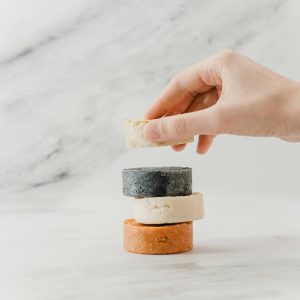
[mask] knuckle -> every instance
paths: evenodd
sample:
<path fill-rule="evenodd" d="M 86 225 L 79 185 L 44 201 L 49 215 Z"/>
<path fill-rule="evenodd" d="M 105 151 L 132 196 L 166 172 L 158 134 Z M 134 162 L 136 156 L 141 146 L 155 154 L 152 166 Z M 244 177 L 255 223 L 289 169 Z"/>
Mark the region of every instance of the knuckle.
<path fill-rule="evenodd" d="M 234 51 L 230 49 L 224 49 L 220 51 L 217 55 L 218 59 L 219 58 L 223 64 L 227 64 L 232 62 L 232 61 L 236 59 L 237 55 L 238 54 Z"/>
<path fill-rule="evenodd" d="M 174 86 L 178 86 L 180 83 L 180 75 L 179 74 L 175 75 L 172 79 L 171 78 L 170 85 Z"/>
<path fill-rule="evenodd" d="M 181 136 L 187 131 L 187 123 L 184 117 L 179 115 L 172 119 L 171 126 L 174 131 L 176 135 L 180 137 Z"/>
<path fill-rule="evenodd" d="M 164 137 L 168 136 L 169 131 L 168 128 L 167 123 L 165 122 L 159 122 L 159 130 L 162 136 Z"/>
<path fill-rule="evenodd" d="M 177 74 L 171 81 L 171 85 L 178 91 L 182 93 L 188 94 L 192 93 L 186 88 L 185 84 L 186 85 L 187 72 L 186 70 Z"/>
<path fill-rule="evenodd" d="M 177 74 L 175 77 L 174 76 L 170 83 L 171 85 L 179 91 L 183 91 L 182 80 L 182 73 Z"/>

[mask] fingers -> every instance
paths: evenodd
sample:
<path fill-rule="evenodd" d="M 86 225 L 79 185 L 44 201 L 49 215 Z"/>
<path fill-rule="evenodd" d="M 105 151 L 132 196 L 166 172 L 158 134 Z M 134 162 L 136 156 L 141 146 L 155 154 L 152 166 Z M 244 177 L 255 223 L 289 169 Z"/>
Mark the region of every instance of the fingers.
<path fill-rule="evenodd" d="M 208 108 L 209 107 L 215 105 L 218 100 L 219 96 L 217 89 L 214 88 L 208 92 L 200 94 L 194 98 L 191 104 L 187 109 L 186 112 L 192 112 Z"/>
<path fill-rule="evenodd" d="M 161 142 L 169 142 L 181 140 L 186 139 L 198 134 L 203 135 L 213 135 L 218 134 L 218 127 L 217 112 L 214 106 L 207 109 L 195 112 L 160 118 L 151 121 L 145 126 L 144 130 L 144 134 L 146 138 L 152 141 L 160 143 Z"/>
<path fill-rule="evenodd" d="M 152 119 L 161 117 L 175 109 L 177 114 L 184 112 L 190 105 L 196 95 L 207 92 L 216 86 L 221 84 L 221 71 L 216 59 L 209 58 L 189 68 L 178 75 L 170 82 L 161 95 L 150 107 L 145 114 L 145 119 Z"/>
<path fill-rule="evenodd" d="M 214 140 L 215 136 L 209 135 L 203 135 L 198 137 L 198 143 L 196 151 L 199 154 L 205 154 L 210 148 Z M 186 144 L 179 144 L 181 145 L 176 145 L 172 146 L 172 149 L 177 152 L 183 151 L 186 146 Z"/>
<path fill-rule="evenodd" d="M 181 145 L 176 145 L 172 146 L 172 149 L 177 152 L 179 152 L 183 150 L 184 150 L 184 149 L 186 145 L 187 144 L 179 144 Z"/>
<path fill-rule="evenodd" d="M 213 105 L 217 102 L 219 94 L 218 93 L 216 89 L 213 89 L 205 93 L 201 94 L 200 94 L 193 99 L 192 103 L 188 109 L 187 108 L 187 112 L 191 112 L 201 110 L 209 107 Z M 213 136 L 208 136 L 205 135 L 201 136 L 201 146 L 199 151 L 197 150 L 198 153 L 203 154 L 207 152 L 210 146 L 213 141 Z M 182 144 L 183 145 L 178 145 L 172 146 L 173 150 L 177 152 L 183 151 L 186 145 Z"/>
<path fill-rule="evenodd" d="M 209 135 L 202 135 L 200 136 L 199 136 L 197 148 L 197 153 L 201 154 L 205 154 L 208 151 L 212 144 L 214 140 L 215 136 Z"/>

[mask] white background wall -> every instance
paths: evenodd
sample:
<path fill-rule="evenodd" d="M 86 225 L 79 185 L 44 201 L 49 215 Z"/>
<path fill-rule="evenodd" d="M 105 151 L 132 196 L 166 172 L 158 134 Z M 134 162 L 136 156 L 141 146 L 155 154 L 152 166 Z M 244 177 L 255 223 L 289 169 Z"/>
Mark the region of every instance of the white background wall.
<path fill-rule="evenodd" d="M 146 1 L 117 1 L 113 4 L 108 1 L 56 1 L 50 2 L 30 0 L 22 2 L 2 0 L 0 4 L 0 117 L 1 122 L 0 137 L 2 144 L 0 151 L 0 184 L 3 190 L 16 191 L 49 182 L 54 192 L 59 182 L 61 172 L 63 181 L 74 180 L 79 184 L 118 161 L 114 176 L 118 176 L 123 167 L 150 165 L 188 165 L 194 168 L 195 186 L 204 191 L 217 190 L 221 193 L 256 193 L 278 196 L 299 196 L 299 144 L 291 144 L 273 139 L 232 137 L 226 136 L 218 137 L 210 153 L 202 158 L 194 153 L 195 144 L 182 154 L 174 153 L 168 149 L 126 150 L 123 141 L 122 123 L 125 118 L 138 119 L 167 83 L 176 73 L 190 65 L 224 48 L 232 48 L 293 79 L 299 79 L 300 68 L 298 31 L 299 27 L 298 14 L 300 8 L 297 1 L 262 1 L 255 3 L 227 0 L 222 5 L 215 1 L 182 1 L 166 2 L 154 1 L 151 5 Z"/>

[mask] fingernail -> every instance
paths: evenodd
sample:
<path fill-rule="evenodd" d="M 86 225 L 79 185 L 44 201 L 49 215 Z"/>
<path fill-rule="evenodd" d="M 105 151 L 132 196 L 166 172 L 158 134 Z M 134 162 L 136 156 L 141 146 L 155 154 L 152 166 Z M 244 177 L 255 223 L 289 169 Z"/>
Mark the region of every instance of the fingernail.
<path fill-rule="evenodd" d="M 160 139 L 161 135 L 159 129 L 158 124 L 152 121 L 144 127 L 144 135 L 146 138 L 147 139 L 154 141 L 156 141 Z"/>

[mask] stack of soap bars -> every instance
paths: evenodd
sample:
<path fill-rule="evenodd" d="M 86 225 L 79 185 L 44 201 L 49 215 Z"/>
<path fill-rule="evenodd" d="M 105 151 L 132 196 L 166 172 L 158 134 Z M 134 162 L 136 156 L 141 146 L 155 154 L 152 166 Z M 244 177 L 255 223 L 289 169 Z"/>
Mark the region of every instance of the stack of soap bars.
<path fill-rule="evenodd" d="M 202 193 L 192 193 L 192 169 L 185 167 L 153 167 L 148 168 L 138 168 L 124 169 L 122 173 L 123 181 L 123 194 L 133 198 L 135 215 L 134 219 L 128 219 L 124 221 L 124 246 L 127 251 L 142 254 L 170 254 L 186 252 L 193 248 L 193 221 L 203 218 L 204 215 Z"/>

